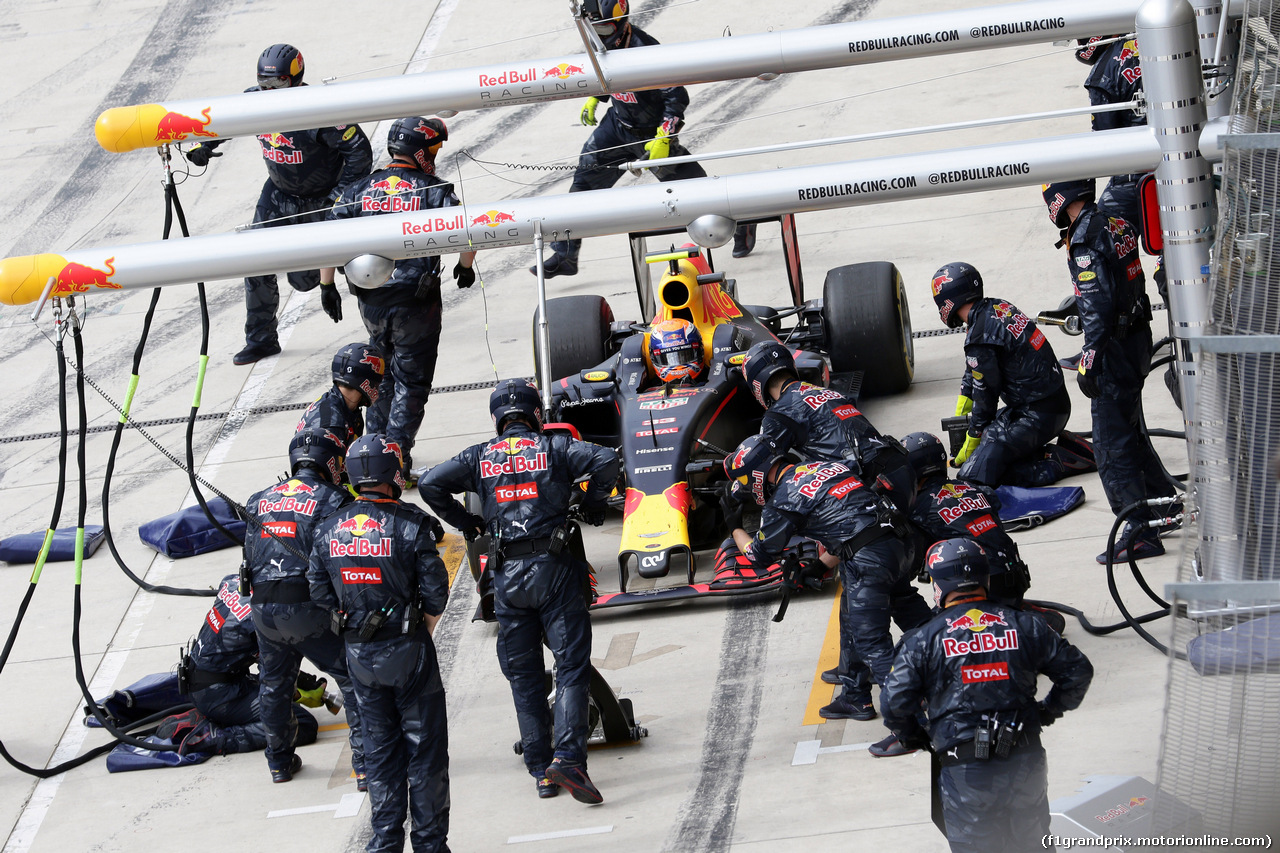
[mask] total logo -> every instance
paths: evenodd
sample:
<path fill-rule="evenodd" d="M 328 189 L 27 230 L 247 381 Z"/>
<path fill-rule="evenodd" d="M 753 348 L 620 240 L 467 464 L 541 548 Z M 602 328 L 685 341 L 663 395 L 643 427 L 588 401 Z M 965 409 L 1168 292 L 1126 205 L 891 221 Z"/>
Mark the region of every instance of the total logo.
<path fill-rule="evenodd" d="M 362 212 L 390 212 L 394 213 L 418 211 L 423 201 L 417 191 L 418 187 L 414 183 L 393 175 L 384 179 L 370 183 L 361 199 Z"/>
<path fill-rule="evenodd" d="M 495 228 L 504 223 L 511 222 L 515 222 L 515 217 L 509 213 L 496 210 L 490 210 L 472 219 L 471 225 L 490 228 Z"/>
<path fill-rule="evenodd" d="M 381 568 L 375 566 L 366 568 L 362 567 L 344 567 L 340 570 L 344 585 L 357 584 L 382 584 Z"/>
<path fill-rule="evenodd" d="M 553 77 L 563 80 L 575 75 L 580 75 L 585 73 L 583 67 L 561 63 L 553 67 L 543 71 L 543 78 Z"/>
<path fill-rule="evenodd" d="M 296 165 L 303 162 L 303 155 L 301 151 L 294 148 L 292 137 L 286 136 L 280 133 L 268 133 L 258 135 L 264 159 L 283 165 Z M 279 149 L 288 148 L 288 153 Z"/>
<path fill-rule="evenodd" d="M 530 482 L 511 485 L 498 486 L 495 490 L 495 498 L 498 503 L 505 503 L 536 499 L 538 495 L 537 483 Z"/>

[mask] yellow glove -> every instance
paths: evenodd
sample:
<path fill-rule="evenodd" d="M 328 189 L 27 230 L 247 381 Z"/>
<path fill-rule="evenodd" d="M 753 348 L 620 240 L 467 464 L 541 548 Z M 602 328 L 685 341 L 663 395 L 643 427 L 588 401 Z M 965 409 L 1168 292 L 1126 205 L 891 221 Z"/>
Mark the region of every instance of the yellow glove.
<path fill-rule="evenodd" d="M 957 417 L 967 415 L 973 410 L 973 398 L 960 394 L 956 402 L 955 415 Z"/>
<path fill-rule="evenodd" d="M 980 444 L 981 436 L 975 436 L 971 434 L 966 434 L 965 440 L 955 457 L 951 462 L 952 467 L 960 468 L 970 457 Z"/>
<path fill-rule="evenodd" d="M 653 139 L 645 144 L 645 149 L 648 154 L 648 159 L 652 161 L 667 158 L 670 151 L 670 136 L 674 120 L 664 123 L 658 128 Z"/>
<path fill-rule="evenodd" d="M 580 113 L 580 124 L 587 126 L 593 126 L 597 125 L 596 112 L 597 107 L 600 102 L 595 96 L 586 99 L 584 104 Z"/>
<path fill-rule="evenodd" d="M 325 704 L 325 691 L 327 684 L 327 680 L 322 678 L 318 679 L 314 676 L 300 671 L 298 680 L 295 686 L 295 692 L 294 701 L 307 707 L 316 708 Z"/>

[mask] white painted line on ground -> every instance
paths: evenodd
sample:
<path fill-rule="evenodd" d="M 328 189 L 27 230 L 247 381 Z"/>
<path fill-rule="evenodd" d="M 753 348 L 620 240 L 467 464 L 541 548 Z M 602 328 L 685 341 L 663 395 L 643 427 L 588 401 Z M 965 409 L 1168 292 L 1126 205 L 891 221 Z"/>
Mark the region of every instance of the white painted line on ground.
<path fill-rule="evenodd" d="M 266 814 L 268 819 L 334 811 L 334 818 L 348 818 L 357 816 L 365 798 L 365 792 L 344 794 L 338 803 L 270 811 Z"/>
<path fill-rule="evenodd" d="M 797 742 L 791 766 L 811 765 L 816 763 L 818 756 L 837 753 L 864 750 L 871 746 L 872 742 L 825 747 L 821 747 L 821 741 L 817 740 Z"/>
<path fill-rule="evenodd" d="M 513 844 L 591 835 L 610 833 L 614 827 L 610 825 L 577 829 L 518 836 L 513 836 L 508 839 L 507 844 Z"/>

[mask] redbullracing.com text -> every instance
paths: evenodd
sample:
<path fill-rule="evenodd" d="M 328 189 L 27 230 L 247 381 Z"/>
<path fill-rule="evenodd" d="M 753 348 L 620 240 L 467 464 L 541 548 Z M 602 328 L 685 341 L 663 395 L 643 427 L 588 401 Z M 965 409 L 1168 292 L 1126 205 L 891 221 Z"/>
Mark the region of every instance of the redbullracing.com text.
<path fill-rule="evenodd" d="M 1240 837 L 1190 836 L 1185 835 L 1141 837 L 1072 837 L 1049 834 L 1042 837 L 1041 842 L 1043 848 L 1048 849 L 1055 846 L 1060 850 L 1096 848 L 1112 849 L 1117 847 L 1122 849 L 1156 847 L 1208 849 L 1248 848 L 1271 849 L 1271 836 Z"/>

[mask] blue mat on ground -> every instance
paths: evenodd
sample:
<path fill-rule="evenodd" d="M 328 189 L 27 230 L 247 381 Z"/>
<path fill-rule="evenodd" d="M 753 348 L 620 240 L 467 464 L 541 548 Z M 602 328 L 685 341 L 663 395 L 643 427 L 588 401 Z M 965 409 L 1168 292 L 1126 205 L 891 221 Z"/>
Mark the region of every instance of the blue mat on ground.
<path fill-rule="evenodd" d="M 1080 505 L 1084 499 L 1084 491 L 1081 487 L 1068 486 L 1030 487 L 1000 486 L 995 491 L 1001 503 L 999 512 L 1002 523 L 1006 530 L 1023 530 L 1041 525 L 1068 513 Z"/>
<path fill-rule="evenodd" d="M 1225 675 L 1240 672 L 1280 672 L 1280 614 L 1255 619 L 1215 632 L 1198 636 L 1187 642 L 1187 659 L 1199 675 Z"/>
<path fill-rule="evenodd" d="M 190 706 L 190 699 L 179 694 L 177 673 L 168 672 L 148 675 L 124 688 L 114 691 L 104 699 L 95 702 L 117 726 L 126 725 L 178 706 Z M 101 724 L 86 707 L 84 725 L 93 728 L 101 728 Z"/>
<path fill-rule="evenodd" d="M 182 558 L 238 545 L 212 524 L 199 504 L 145 523 L 139 527 L 138 534 L 141 540 L 151 548 L 171 558 Z M 246 524 L 235 515 L 227 502 L 218 497 L 207 502 L 210 510 L 219 523 L 243 541 Z"/>
<path fill-rule="evenodd" d="M 34 563 L 43 544 L 46 530 L 31 533 L 16 535 L 0 540 L 0 561 L 13 564 Z M 69 561 L 74 559 L 77 527 L 65 527 L 55 530 L 47 562 Z M 104 531 L 102 525 L 85 525 L 85 557 L 91 556 L 101 544 L 104 538 Z"/>
<path fill-rule="evenodd" d="M 167 767 L 187 766 L 201 763 L 213 756 L 209 754 L 196 752 L 181 756 L 175 751 L 155 751 L 120 743 L 108 753 L 106 761 L 108 772 L 113 773 Z M 145 738 L 146 742 L 165 745 L 170 745 L 171 741 L 153 736 Z"/>

